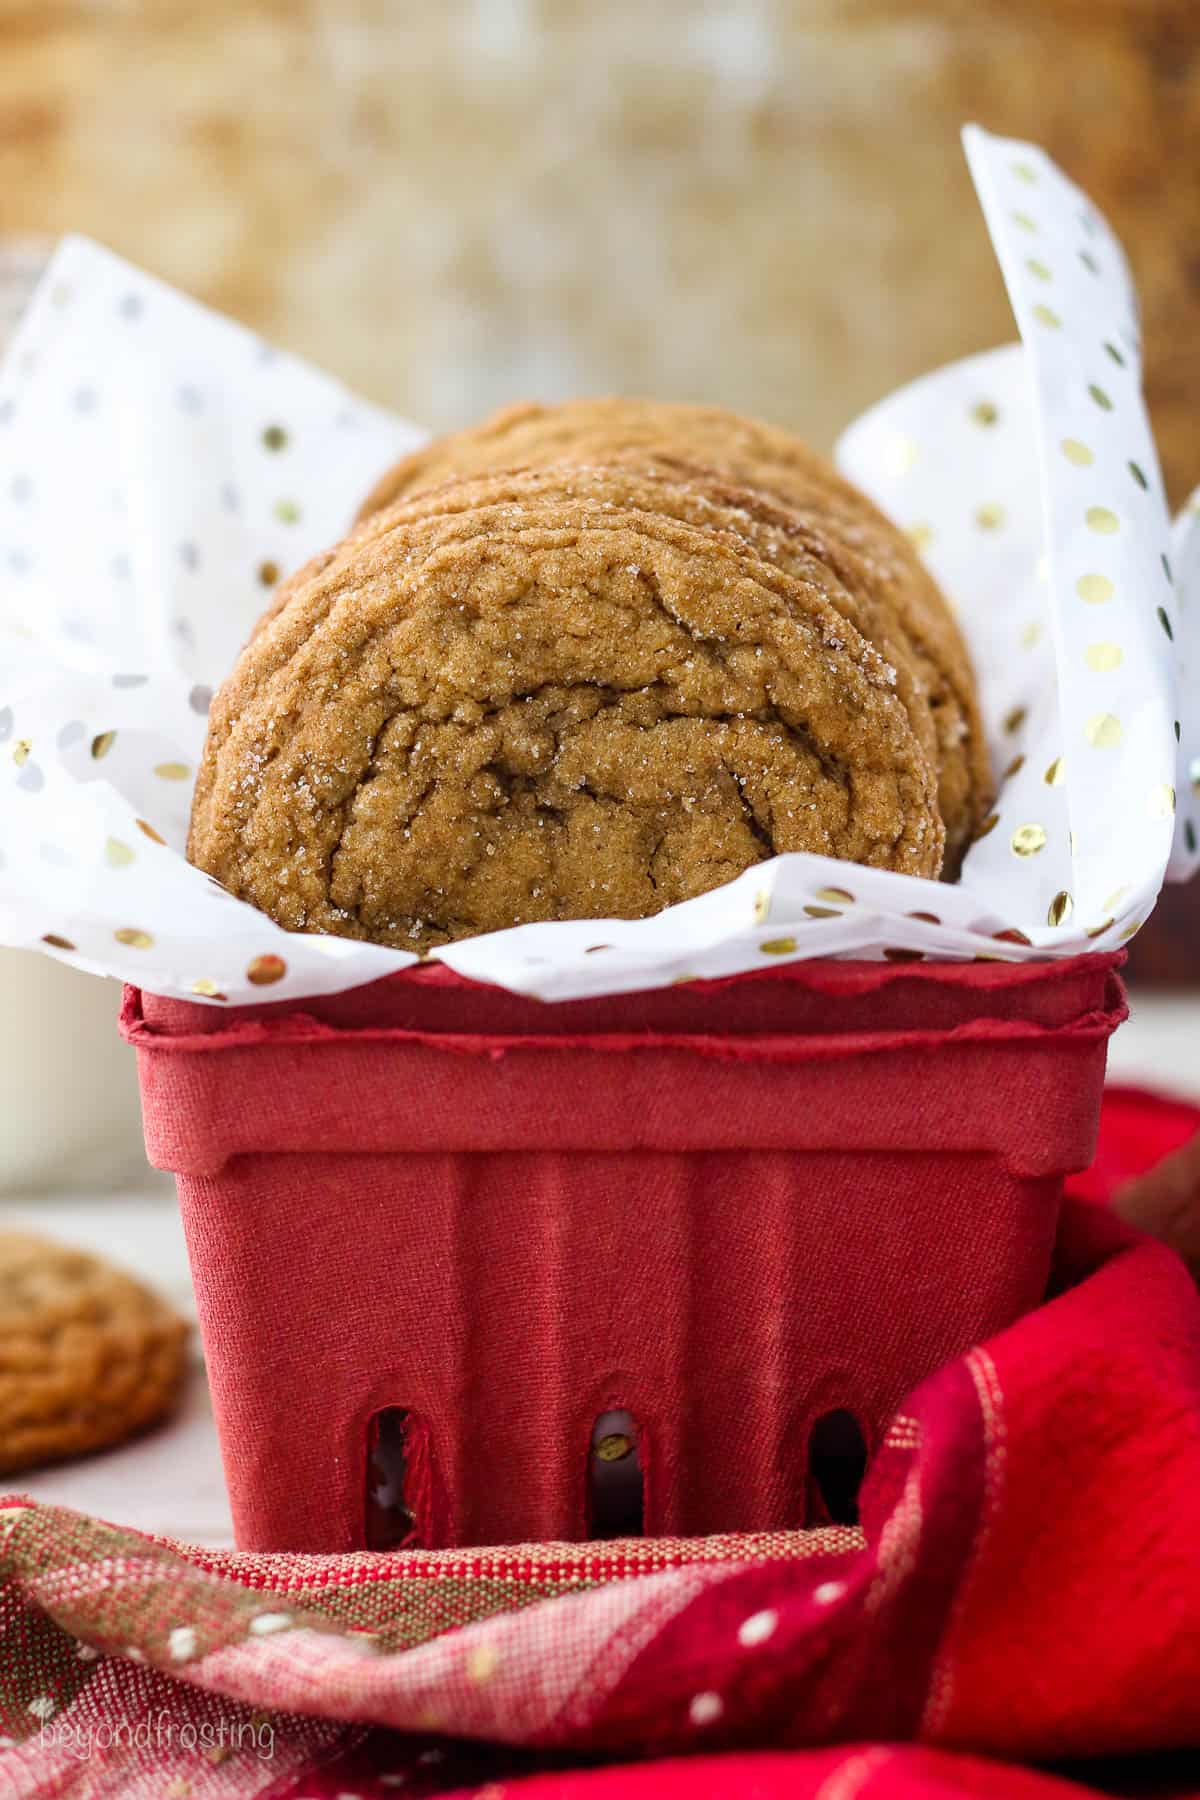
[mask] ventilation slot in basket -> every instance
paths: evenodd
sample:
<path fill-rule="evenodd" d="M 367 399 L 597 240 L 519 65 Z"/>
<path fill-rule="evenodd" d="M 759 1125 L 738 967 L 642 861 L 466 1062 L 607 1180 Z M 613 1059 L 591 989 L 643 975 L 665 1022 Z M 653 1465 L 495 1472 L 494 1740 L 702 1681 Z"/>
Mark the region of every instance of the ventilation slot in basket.
<path fill-rule="evenodd" d="M 644 1479 L 640 1452 L 638 1427 L 631 1413 L 625 1410 L 609 1410 L 598 1416 L 593 1427 L 589 1457 L 587 1498 L 588 1536 L 594 1540 L 641 1536 L 644 1530 Z"/>
<path fill-rule="evenodd" d="M 808 1458 L 808 1524 L 857 1524 L 859 1491 L 867 1467 L 867 1448 L 861 1427 L 853 1415 L 844 1409 L 825 1413 L 816 1422 L 809 1437 Z"/>
<path fill-rule="evenodd" d="M 395 1549 L 418 1541 L 415 1511 L 410 1502 L 413 1476 L 414 1420 L 405 1408 L 387 1408 L 374 1415 L 368 1429 L 366 1480 L 366 1546 L 373 1550 Z"/>

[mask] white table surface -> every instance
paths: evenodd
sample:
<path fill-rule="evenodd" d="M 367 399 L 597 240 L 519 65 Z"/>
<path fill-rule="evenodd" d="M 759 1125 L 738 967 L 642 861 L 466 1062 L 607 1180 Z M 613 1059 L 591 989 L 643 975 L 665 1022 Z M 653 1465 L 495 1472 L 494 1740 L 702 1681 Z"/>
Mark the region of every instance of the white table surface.
<path fill-rule="evenodd" d="M 234 1541 L 198 1340 L 194 1339 L 192 1363 L 184 1402 L 171 1422 L 132 1444 L 79 1461 L 9 1479 L 7 1488 L 141 1529 L 208 1546 L 227 1547 Z M 36 1230 L 102 1254 L 146 1279 L 188 1316 L 195 1317 L 183 1237 L 171 1182 L 148 1171 L 143 1192 L 92 1196 L 79 1192 L 0 1199 L 0 1217 L 5 1225 Z M 1189 997 L 1146 997 L 1135 1001 L 1133 1015 L 1111 1041 L 1109 1063 L 1111 1080 L 1140 1083 L 1188 1098 L 1200 1099 L 1200 995 Z"/>

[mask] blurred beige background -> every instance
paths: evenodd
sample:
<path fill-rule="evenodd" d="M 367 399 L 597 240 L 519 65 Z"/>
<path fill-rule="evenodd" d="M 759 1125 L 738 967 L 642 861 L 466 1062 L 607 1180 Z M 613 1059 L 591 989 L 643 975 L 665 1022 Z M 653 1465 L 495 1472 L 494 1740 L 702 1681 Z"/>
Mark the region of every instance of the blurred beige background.
<path fill-rule="evenodd" d="M 32 262 L 58 232 L 80 229 L 334 371 L 365 393 L 435 427 L 462 423 L 507 399 L 617 390 L 728 403 L 791 425 L 825 445 L 854 413 L 892 386 L 938 363 L 1012 336 L 1013 328 L 957 143 L 964 119 L 1041 141 L 1107 212 L 1132 254 L 1144 301 L 1149 396 L 1175 500 L 1200 478 L 1200 0 L 435 0 L 0 0 L 0 258 L 24 244 Z M 115 987 L 15 955 L 0 970 L 9 1028 L 0 1050 L 9 1125 L 0 1135 L 0 1186 L 131 1179 L 142 1163 L 131 1064 L 114 1037 Z M 1200 973 L 1199 896 L 1175 892 L 1137 943 L 1134 963 L 1168 978 Z M 73 1073 L 59 1066 L 68 1015 Z"/>
<path fill-rule="evenodd" d="M 1150 391 L 1177 496 L 1200 476 L 1192 409 L 1200 392 L 1200 15 L 1195 0 L 474 0 L 421 5 L 374 0 L 0 0 L 0 232 L 82 230 L 334 369 L 359 389 L 436 427 L 463 422 L 506 398 L 616 389 L 728 402 L 793 425 L 821 442 L 880 392 L 934 364 L 1013 334 L 956 139 L 964 118 L 1040 140 L 1094 194 L 1132 250 L 1145 295 Z"/>

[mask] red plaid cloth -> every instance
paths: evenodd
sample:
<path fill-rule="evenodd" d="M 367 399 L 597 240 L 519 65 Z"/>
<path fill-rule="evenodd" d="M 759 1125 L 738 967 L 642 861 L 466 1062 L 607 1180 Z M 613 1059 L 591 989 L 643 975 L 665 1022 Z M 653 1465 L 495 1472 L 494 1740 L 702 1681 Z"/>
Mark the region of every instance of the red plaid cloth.
<path fill-rule="evenodd" d="M 1048 1797 L 1071 1790 L 1065 1778 L 1002 1765 L 1175 1751 L 1152 1769 L 1160 1792 L 1200 1790 L 1200 1299 L 1176 1256 L 1078 1200 L 1064 1214 L 1052 1297 L 1039 1311 L 925 1382 L 894 1421 L 862 1494 L 862 1530 L 684 1542 L 336 1557 L 208 1555 L 17 1499 L 0 1504 L 0 1796 L 319 1797 L 466 1792 L 574 1796 L 819 1795 L 822 1800 L 899 1800 L 911 1794 Z M 1092 1185 L 1152 1162 L 1200 1123 L 1192 1109 L 1113 1097 Z M 1149 1770 L 1107 1763 L 1104 1778 L 1136 1784 Z M 657 1758 L 634 1767 L 580 1768 L 596 1758 Z"/>

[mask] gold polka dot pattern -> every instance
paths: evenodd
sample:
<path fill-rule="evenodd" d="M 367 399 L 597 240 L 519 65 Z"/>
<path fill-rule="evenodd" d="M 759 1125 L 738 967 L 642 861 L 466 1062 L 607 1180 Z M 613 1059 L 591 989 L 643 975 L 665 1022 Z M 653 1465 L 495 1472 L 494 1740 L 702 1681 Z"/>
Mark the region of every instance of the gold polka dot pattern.
<path fill-rule="evenodd" d="M 995 947 L 1009 958 L 1124 941 L 1147 915 L 1146 863 L 1174 835 L 1179 859 L 1200 858 L 1200 744 L 1186 687 L 1178 753 L 1149 743 L 1148 718 L 1159 705 L 1150 671 L 1189 651 L 1197 572 L 1182 543 L 1167 556 L 1157 459 L 1141 411 L 1136 318 L 1124 301 L 1120 260 L 1105 227 L 1039 152 L 988 139 L 975 147 L 987 166 L 992 228 L 1008 238 L 1005 268 L 1031 359 L 1065 374 L 1062 403 L 1046 414 L 1041 472 L 1048 483 L 1051 551 L 985 623 L 996 681 L 989 722 L 1003 779 L 991 810 L 976 829 L 972 866 L 987 898 L 988 870 L 1002 870 L 1004 904 L 990 917 L 1016 920 Z M 199 741 L 190 731 L 162 733 L 152 712 L 156 678 L 134 673 L 154 663 L 131 643 L 109 674 L 87 677 L 94 696 L 49 719 L 0 705 L 0 782 L 8 782 L 39 878 L 24 941 L 144 981 L 161 978 L 205 1006 L 302 993 L 325 948 L 318 938 L 284 959 L 260 950 L 252 921 L 218 885 L 203 884 L 204 901 L 238 950 L 224 957 L 174 947 L 178 916 L 155 897 L 175 880 Z M 194 365 L 164 383 L 185 419 L 226 407 L 243 434 L 237 473 L 197 466 L 197 482 L 239 546 L 248 612 L 274 602 L 296 563 L 321 541 L 324 498 L 310 468 L 331 440 L 278 358 L 238 334 L 240 390 L 198 392 Z M 886 402 L 880 410 L 879 469 L 891 484 L 884 506 L 905 527 L 939 579 L 968 542 L 978 567 L 1023 554 L 1028 517 L 1016 491 L 986 472 L 929 494 L 949 451 L 1003 457 L 1010 438 L 1028 428 L 1027 399 L 1003 361 L 975 358 L 947 388 L 942 414 Z M 869 870 L 851 893 L 830 871 L 771 871 L 731 898 L 750 963 L 815 953 L 825 943 L 876 940 L 870 953 L 898 963 L 921 956 L 924 932 L 967 934 L 988 908 L 965 915 L 968 889 L 948 889 L 936 915 L 910 902 L 888 927 Z M 202 722 L 221 672 L 203 636 L 221 551 L 202 529 L 167 544 L 181 602 L 163 622 L 163 640 L 183 664 L 186 711 Z M 147 571 L 112 510 L 95 577 L 136 606 Z M 62 383 L 71 428 L 97 434 L 115 410 L 96 359 Z M 12 531 L 18 492 L 30 517 L 30 486 L 16 461 L 13 493 L 0 492 L 0 559 L 19 590 L 24 554 Z M 50 364 L 33 356 L 0 378 L 4 424 L 16 423 Z M 93 783 L 92 798 L 108 797 L 91 831 L 68 830 L 56 804 L 63 780 Z M 65 329 L 97 286 L 84 263 L 54 287 L 55 331 Z M 152 332 L 169 290 L 144 289 L 129 271 L 141 331 Z M 108 912 L 80 918 L 68 897 L 85 880 L 107 895 Z M 519 977 L 549 999 L 566 992 L 559 963 Z M 714 965 L 692 952 L 672 965 L 672 978 L 703 979 Z M 624 926 L 590 968 L 622 967 Z M 979 630 L 980 608 L 962 588 L 956 595 L 968 634 Z M 91 601 L 73 598 L 86 658 Z M 11 829 L 2 847 L 8 880 L 16 866 Z M 76 622 L 65 606 L 57 625 L 69 640 Z M 35 467 L 33 490 L 53 487 Z M 1048 690 L 1061 657 L 1058 697 Z M 1086 860 L 1072 870 L 1074 840 Z"/>

